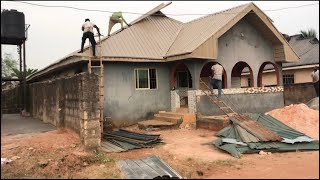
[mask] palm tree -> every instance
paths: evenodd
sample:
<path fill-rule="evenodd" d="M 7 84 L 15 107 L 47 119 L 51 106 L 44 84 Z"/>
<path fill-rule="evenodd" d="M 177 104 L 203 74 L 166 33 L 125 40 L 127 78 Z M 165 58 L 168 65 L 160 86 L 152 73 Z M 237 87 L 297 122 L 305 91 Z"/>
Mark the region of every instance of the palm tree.
<path fill-rule="evenodd" d="M 316 33 L 315 29 L 311 29 L 313 28 L 309 29 L 306 31 L 302 30 L 300 31 L 302 39 L 303 38 L 315 38 L 317 35 L 317 31 Z"/>
<path fill-rule="evenodd" d="M 11 73 L 11 77 L 20 77 L 20 72 L 17 68 L 13 68 L 12 71 L 14 72 Z M 28 68 L 26 72 L 26 75 L 27 77 L 32 74 L 38 71 L 38 69 L 32 69 Z M 23 77 L 23 73 L 22 71 L 22 75 Z"/>

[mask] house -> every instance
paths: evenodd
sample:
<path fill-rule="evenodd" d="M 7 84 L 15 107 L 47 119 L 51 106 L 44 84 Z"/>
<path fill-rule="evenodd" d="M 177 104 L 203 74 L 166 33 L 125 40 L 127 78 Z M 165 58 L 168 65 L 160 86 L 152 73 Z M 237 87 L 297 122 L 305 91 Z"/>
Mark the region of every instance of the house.
<path fill-rule="evenodd" d="M 283 63 L 282 69 L 283 73 L 282 77 L 285 93 L 285 104 L 288 105 L 294 103 L 305 103 L 316 96 L 316 94 L 312 82 L 311 73 L 315 66 L 319 67 L 319 41 L 316 37 L 314 38 L 303 38 L 301 34 L 297 34 L 292 36 L 288 36 L 288 41 L 294 50 L 298 55 L 300 60 L 298 62 L 290 63 Z M 265 86 L 276 86 L 275 70 L 271 67 L 265 67 L 262 78 Z M 248 73 L 244 72 L 241 79 L 242 85 L 244 87 L 248 86 Z"/>
<path fill-rule="evenodd" d="M 189 112 L 207 115 L 218 114 L 218 110 L 213 110 L 205 95 L 205 86 L 202 82 L 208 83 L 208 77 L 211 73 L 212 62 L 216 61 L 224 67 L 223 84 L 224 97 L 238 105 L 237 112 L 263 112 L 283 106 L 282 70 L 282 63 L 298 62 L 299 58 L 291 46 L 273 24 L 271 19 L 253 3 L 249 3 L 183 23 L 166 16 L 160 11 L 171 3 L 159 5 L 131 23 L 130 27 L 114 33 L 108 39 L 103 39 L 101 52 L 103 57 L 104 73 L 104 116 L 111 117 L 114 125 L 119 126 L 126 124 L 131 124 L 144 119 L 152 118 L 153 114 L 161 110 L 172 111 L 184 106 L 188 108 Z M 28 79 L 29 83 L 42 81 L 52 78 L 76 74 L 87 70 L 88 57 L 90 52 L 88 46 L 83 54 L 72 53 L 34 74 Z M 276 69 L 276 87 L 268 88 L 262 86 L 262 71 L 268 63 Z M 247 67 L 250 71 L 250 87 L 241 88 L 241 71 Z"/>

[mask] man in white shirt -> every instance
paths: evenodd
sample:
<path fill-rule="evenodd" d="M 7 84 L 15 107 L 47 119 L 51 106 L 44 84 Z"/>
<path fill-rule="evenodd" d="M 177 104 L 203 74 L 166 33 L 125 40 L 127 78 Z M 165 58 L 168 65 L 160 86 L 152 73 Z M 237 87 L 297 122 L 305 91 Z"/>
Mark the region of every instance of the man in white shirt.
<path fill-rule="evenodd" d="M 97 31 L 99 36 L 101 35 L 98 27 L 93 23 L 91 23 L 89 19 L 85 19 L 85 23 L 82 26 L 83 35 L 82 37 L 81 50 L 77 53 L 83 53 L 83 50 L 86 39 L 88 38 L 92 46 L 93 56 L 96 56 L 95 52 L 95 48 L 96 42 L 94 38 L 93 28 L 96 28 Z"/>
<path fill-rule="evenodd" d="M 213 76 L 214 77 L 209 76 L 211 77 L 210 82 L 210 87 L 211 95 L 215 95 L 213 93 L 213 89 L 214 85 L 216 85 L 218 89 L 218 99 L 222 98 L 221 97 L 222 81 L 223 67 L 221 65 L 216 62 L 214 62 L 213 66 L 211 68 Z"/>
<path fill-rule="evenodd" d="M 314 86 L 314 87 L 316 91 L 317 97 L 319 97 L 319 67 L 314 67 L 314 70 L 311 74 L 312 79 Z"/>

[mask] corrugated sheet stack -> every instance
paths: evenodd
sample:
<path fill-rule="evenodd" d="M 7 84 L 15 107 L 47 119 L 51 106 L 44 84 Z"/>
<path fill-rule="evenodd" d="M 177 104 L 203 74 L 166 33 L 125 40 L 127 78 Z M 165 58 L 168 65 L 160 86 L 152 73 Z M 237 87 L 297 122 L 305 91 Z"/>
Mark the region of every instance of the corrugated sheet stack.
<path fill-rule="evenodd" d="M 160 135 L 146 134 L 138 133 L 129 131 L 122 129 L 117 130 L 119 131 L 115 131 L 111 133 L 104 133 L 103 139 L 101 142 L 101 149 L 107 152 L 121 152 L 133 149 L 146 148 L 154 147 L 156 145 L 162 142 L 161 141 Z"/>
<path fill-rule="evenodd" d="M 269 115 L 259 114 L 247 114 L 240 117 L 234 117 L 230 118 L 231 122 L 232 122 L 230 126 L 226 127 L 217 133 L 220 138 L 210 143 L 223 150 L 238 158 L 244 153 L 256 153 L 262 150 L 268 152 L 275 152 L 298 151 L 319 150 L 319 141 L 311 138 L 300 132 L 286 125 L 285 124 Z"/>

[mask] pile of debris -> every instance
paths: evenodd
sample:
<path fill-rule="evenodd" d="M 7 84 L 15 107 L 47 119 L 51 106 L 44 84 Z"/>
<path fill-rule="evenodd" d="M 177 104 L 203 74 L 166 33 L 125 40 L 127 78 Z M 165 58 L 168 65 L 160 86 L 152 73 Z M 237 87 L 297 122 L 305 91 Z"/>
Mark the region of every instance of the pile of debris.
<path fill-rule="evenodd" d="M 210 143 L 221 149 L 230 153 L 235 157 L 239 158 L 241 154 L 248 153 L 257 153 L 261 151 L 270 152 L 302 151 L 313 150 L 319 150 L 319 141 L 311 138 L 300 132 L 295 130 L 281 122 L 269 115 L 259 114 L 245 114 L 247 115 L 236 116 L 230 118 L 232 124 L 219 131 L 216 135 L 222 137 Z"/>
<path fill-rule="evenodd" d="M 154 147 L 156 145 L 162 142 L 161 141 L 160 135 L 156 135 L 144 134 L 128 131 L 123 129 L 119 129 L 118 131 L 115 131 L 111 133 L 104 133 L 103 139 L 104 139 L 101 143 L 101 149 L 107 152 L 121 152 L 133 149 L 146 148 Z"/>
<path fill-rule="evenodd" d="M 318 139 L 319 139 L 319 112 L 320 111 L 309 108 L 307 105 L 303 104 L 296 104 L 294 105 L 290 105 L 283 108 L 275 109 L 271 111 L 266 113 L 266 114 L 270 115 L 275 118 L 284 123 L 290 127 L 299 131 L 313 138 Z"/>

